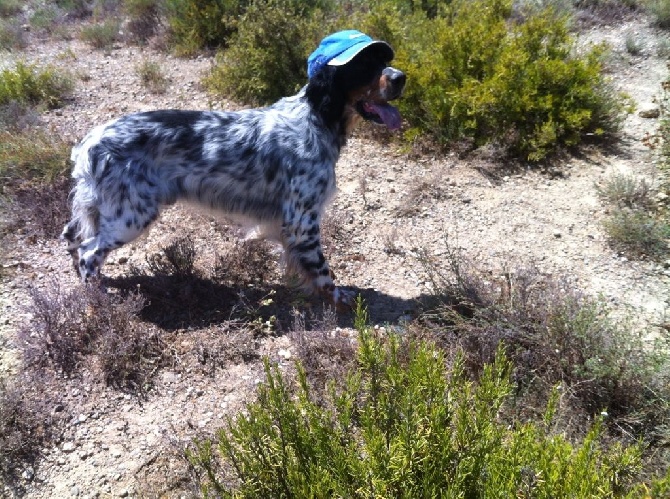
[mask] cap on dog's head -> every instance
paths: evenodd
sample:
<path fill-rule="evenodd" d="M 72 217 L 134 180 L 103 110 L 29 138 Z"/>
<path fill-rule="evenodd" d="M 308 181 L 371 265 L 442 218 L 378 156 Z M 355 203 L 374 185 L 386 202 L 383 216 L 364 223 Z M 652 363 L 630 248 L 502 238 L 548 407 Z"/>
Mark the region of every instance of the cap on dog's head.
<path fill-rule="evenodd" d="M 308 76 L 310 79 L 322 69 L 325 65 L 336 66 L 344 65 L 350 61 L 363 50 L 373 45 L 385 52 L 385 61 L 390 62 L 394 56 L 394 52 L 390 45 L 385 42 L 373 40 L 371 37 L 357 30 L 344 30 L 330 35 L 324 38 L 317 49 L 308 57 Z"/>

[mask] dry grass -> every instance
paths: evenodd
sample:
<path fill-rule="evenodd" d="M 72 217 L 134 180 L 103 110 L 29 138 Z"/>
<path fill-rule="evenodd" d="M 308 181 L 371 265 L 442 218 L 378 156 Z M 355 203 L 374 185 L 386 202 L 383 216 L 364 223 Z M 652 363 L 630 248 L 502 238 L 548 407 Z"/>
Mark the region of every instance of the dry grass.
<path fill-rule="evenodd" d="M 152 94 L 162 94 L 166 92 L 169 84 L 169 79 L 166 77 L 158 63 L 154 61 L 144 60 L 136 69 L 137 74 L 143 86 L 149 90 Z"/>

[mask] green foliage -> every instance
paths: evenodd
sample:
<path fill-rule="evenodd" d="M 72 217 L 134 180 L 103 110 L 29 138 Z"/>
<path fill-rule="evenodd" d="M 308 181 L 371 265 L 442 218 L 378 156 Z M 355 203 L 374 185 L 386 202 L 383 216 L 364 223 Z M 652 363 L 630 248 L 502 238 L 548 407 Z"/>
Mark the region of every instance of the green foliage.
<path fill-rule="evenodd" d="M 50 66 L 41 69 L 36 65 L 18 61 L 14 69 L 4 69 L 0 74 L 0 105 L 8 104 L 12 101 L 34 105 L 43 105 L 50 108 L 54 108 L 60 106 L 73 89 L 73 82 L 70 76 Z"/>
<path fill-rule="evenodd" d="M 21 10 L 21 0 L 0 0 L 0 17 L 9 17 L 18 14 Z"/>
<path fill-rule="evenodd" d="M 0 19 L 0 49 L 5 50 L 12 50 L 24 48 L 26 44 L 22 28 L 17 20 L 7 19 L 9 20 Z"/>
<path fill-rule="evenodd" d="M 165 75 L 159 63 L 154 61 L 145 60 L 136 67 L 136 72 L 141 82 L 151 93 L 160 94 L 165 93 L 169 84 L 169 80 Z"/>
<path fill-rule="evenodd" d="M 655 24 L 662 28 L 670 28 L 670 0 L 647 0 L 645 3 L 646 8 L 651 14 Z"/>
<path fill-rule="evenodd" d="M 619 174 L 615 174 L 605 180 L 602 186 L 596 186 L 596 191 L 600 197 L 607 201 L 620 207 L 635 208 L 649 208 L 653 205 L 651 184 L 643 178 L 638 179 L 631 175 Z"/>
<path fill-rule="evenodd" d="M 116 19 L 109 19 L 103 22 L 83 27 L 80 33 L 80 38 L 97 49 L 110 50 L 114 43 L 120 40 L 120 22 Z"/>
<path fill-rule="evenodd" d="M 605 448 L 602 443 L 602 423 L 598 419 L 581 443 L 575 445 L 550 430 L 557 399 L 555 394 L 545 413 L 543 423 L 506 423 L 499 415 L 512 390 L 509 379 L 511 367 L 502 347 L 497 349 L 494 362 L 484 367 L 477 383 L 467 380 L 463 357 L 459 355 L 448 369 L 444 353 L 432 344 L 373 331 L 363 324 L 366 316 L 359 301 L 356 323 L 359 331 L 358 366 L 337 386 L 332 384 L 324 397 L 316 397 L 309 386 L 303 368 L 298 364 L 296 384 L 289 383 L 278 367 L 265 363 L 266 383 L 260 387 L 258 401 L 247 405 L 246 412 L 217 433 L 216 440 L 198 441 L 187 456 L 202 479 L 204 495 L 245 497 L 621 497 L 632 488 L 641 468 L 641 450 L 639 446 Z M 231 477 L 220 470 L 230 470 L 240 487 L 230 490 Z M 655 486 L 664 487 L 663 479 Z"/>
<path fill-rule="evenodd" d="M 404 36 L 395 35 L 395 40 L 407 40 L 397 47 L 397 65 L 407 71 L 408 87 L 399 105 L 412 126 L 409 135 L 428 134 L 442 144 L 471 139 L 475 147 L 492 142 L 505 146 L 511 153 L 533 161 L 540 160 L 560 147 L 577 145 L 586 133 L 604 135 L 617 129 L 623 107 L 607 91 L 599 60 L 603 49 L 597 48 L 582 56 L 575 56 L 573 39 L 569 32 L 567 19 L 549 9 L 529 15 L 522 23 L 510 23 L 511 0 L 456 0 L 450 6 L 449 13 L 431 20 L 416 15 L 408 24 Z"/>
<path fill-rule="evenodd" d="M 648 330 L 633 327 L 620 317 L 616 319 L 604 301 L 583 296 L 570 281 L 549 278 L 532 269 L 510 269 L 497 277 L 482 273 L 447 242 L 447 249 L 441 257 L 422 256 L 422 263 L 433 290 L 431 298 L 424 303 L 425 311 L 418 326 L 422 333 L 437 338 L 448 351 L 459 348 L 465 351 L 469 369 L 476 377 L 482 365 L 490 361 L 497 345 L 502 342 L 515 367 L 514 377 L 518 385 L 516 403 L 522 413 L 537 411 L 547 398 L 550 387 L 561 384 L 570 419 L 589 418 L 603 410 L 607 411 L 612 427 L 649 442 L 660 442 L 666 439 L 670 420 L 670 383 L 670 336 L 661 329 Z"/>
<path fill-rule="evenodd" d="M 230 40 L 230 45 L 228 49 L 218 54 L 216 64 L 206 82 L 209 89 L 215 93 L 253 104 L 272 102 L 284 96 L 294 94 L 306 81 L 306 58 L 319 42 L 325 21 L 322 10 L 318 8 L 318 2 L 299 2 L 295 0 L 271 0 L 252 4 L 240 21 L 237 32 Z"/>
<path fill-rule="evenodd" d="M 665 221 L 638 210 L 620 209 L 602 223 L 604 227 L 612 245 L 625 253 L 634 257 L 646 257 L 660 259 L 667 257 L 670 253 L 669 243 L 670 239 L 670 225 Z"/>
<path fill-rule="evenodd" d="M 134 41 L 144 42 L 156 33 L 161 21 L 161 16 L 164 5 L 164 0 L 124 0 L 123 5 L 124 10 L 129 19 L 127 26 L 127 30 Z"/>
<path fill-rule="evenodd" d="M 18 180 L 22 181 L 34 179 L 50 182 L 68 170 L 69 145 L 61 139 L 40 131 L 28 131 L 12 133 L 8 131 L 0 132 L 0 177 L 4 187 Z M 4 189 L 0 187 L 0 194 L 5 194 Z"/>
<path fill-rule="evenodd" d="M 167 19 L 173 43 L 177 54 L 187 56 L 193 55 L 199 50 L 206 48 L 216 48 L 226 46 L 231 35 L 236 32 L 239 18 L 245 11 L 251 2 L 247 0 L 167 0 Z"/>

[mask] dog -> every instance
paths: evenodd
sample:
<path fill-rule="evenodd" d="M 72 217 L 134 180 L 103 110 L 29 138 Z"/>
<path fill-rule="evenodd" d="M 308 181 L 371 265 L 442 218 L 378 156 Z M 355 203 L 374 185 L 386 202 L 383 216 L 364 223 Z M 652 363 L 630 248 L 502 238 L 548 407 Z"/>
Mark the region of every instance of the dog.
<path fill-rule="evenodd" d="M 141 235 L 157 218 L 163 208 L 180 200 L 196 203 L 223 213 L 234 221 L 256 224 L 262 236 L 281 241 L 289 269 L 298 272 L 308 290 L 321 295 L 338 307 L 351 305 L 353 294 L 336 287 L 321 247 L 320 224 L 324 210 L 336 189 L 335 165 L 348 136 L 359 120 L 369 120 L 397 130 L 401 124 L 400 113 L 388 102 L 401 97 L 406 81 L 405 73 L 388 65 L 395 55 L 390 45 L 354 30 L 345 30 L 326 37 L 308 60 L 308 82 L 296 96 L 284 98 L 269 107 L 235 112 L 173 110 L 150 111 L 127 115 L 93 129 L 72 151 L 74 188 L 71 193 L 72 218 L 61 233 L 83 282 L 99 277 L 100 269 L 109 253 Z"/>

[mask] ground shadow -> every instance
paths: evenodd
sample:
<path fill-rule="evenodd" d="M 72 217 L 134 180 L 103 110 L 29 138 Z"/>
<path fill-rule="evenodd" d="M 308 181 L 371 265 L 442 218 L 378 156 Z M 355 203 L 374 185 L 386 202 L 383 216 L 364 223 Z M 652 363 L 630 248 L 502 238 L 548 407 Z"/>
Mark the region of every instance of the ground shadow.
<path fill-rule="evenodd" d="M 232 285 L 194 275 L 186 277 L 178 275 L 131 275 L 104 279 L 104 285 L 110 292 L 129 293 L 140 293 L 147 302 L 139 315 L 141 319 L 155 324 L 166 330 L 197 328 L 207 327 L 233 320 L 274 320 L 280 330 L 289 331 L 295 321 L 295 311 L 313 317 L 322 317 L 332 307 L 317 297 L 307 296 L 298 289 L 290 285 L 275 283 Z M 419 307 L 420 298 L 406 299 L 386 294 L 370 288 L 345 287 L 345 289 L 361 296 L 367 308 L 370 322 L 374 324 L 396 324 L 400 321 L 415 316 Z M 354 322 L 354 311 L 339 311 L 337 315 L 337 325 L 341 327 L 352 327 Z"/>

